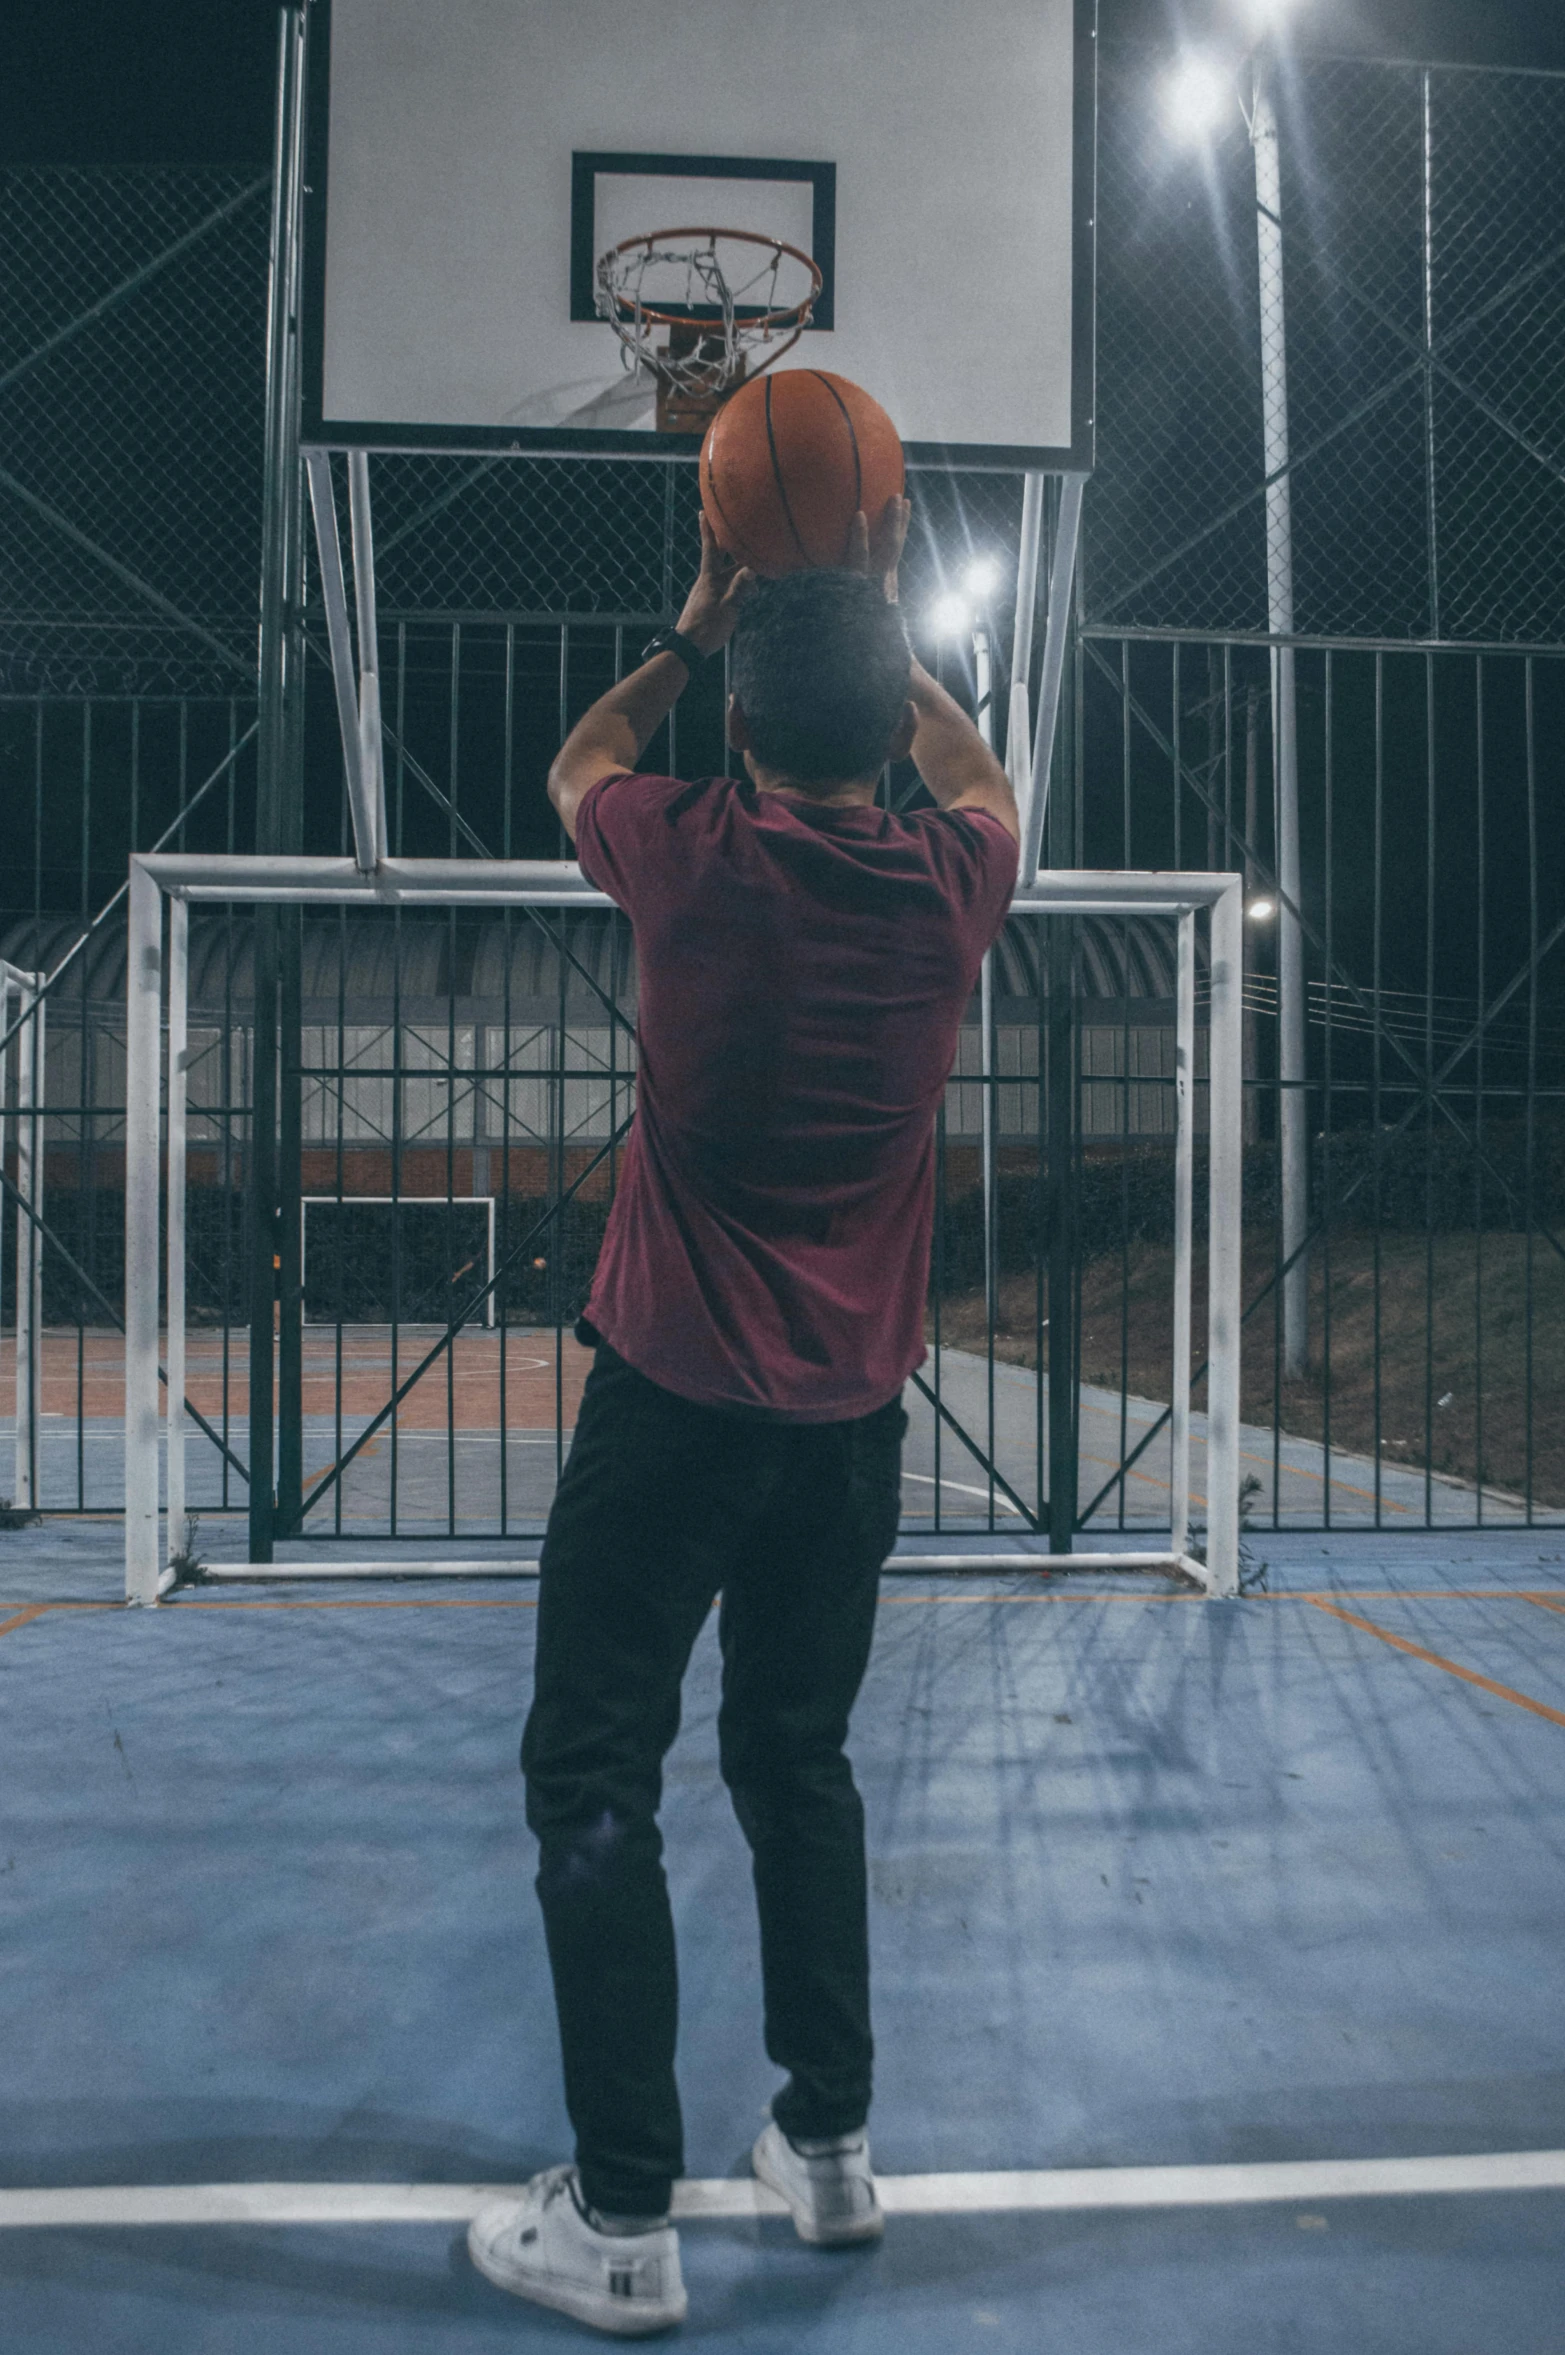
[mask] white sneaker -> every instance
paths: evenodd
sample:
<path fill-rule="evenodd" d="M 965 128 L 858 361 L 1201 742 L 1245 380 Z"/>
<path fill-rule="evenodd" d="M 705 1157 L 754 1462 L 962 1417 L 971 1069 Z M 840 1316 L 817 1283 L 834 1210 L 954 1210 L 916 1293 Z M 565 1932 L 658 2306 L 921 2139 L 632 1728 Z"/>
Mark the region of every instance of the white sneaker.
<path fill-rule="evenodd" d="M 875 2190 L 867 2137 L 862 2130 L 857 2135 L 796 2146 L 773 2121 L 754 2144 L 751 2161 L 755 2175 L 788 2203 L 800 2239 L 815 2245 L 840 2245 L 878 2238 L 884 2230 L 884 2218 Z"/>
<path fill-rule="evenodd" d="M 497 2202 L 481 2211 L 469 2225 L 468 2246 L 475 2265 L 497 2286 L 614 2335 L 639 2336 L 665 2329 L 685 2319 L 688 2302 L 682 2281 L 677 2232 L 670 2224 L 637 2234 L 610 2234 L 593 2225 L 578 2203 L 574 2166 L 550 2168 L 531 2180 L 519 2201 Z"/>

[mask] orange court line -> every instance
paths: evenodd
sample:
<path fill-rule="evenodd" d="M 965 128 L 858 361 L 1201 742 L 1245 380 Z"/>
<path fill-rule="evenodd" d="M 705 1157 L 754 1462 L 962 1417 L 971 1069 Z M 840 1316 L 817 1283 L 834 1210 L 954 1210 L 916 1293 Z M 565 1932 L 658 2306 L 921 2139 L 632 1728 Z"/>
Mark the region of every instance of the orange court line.
<path fill-rule="evenodd" d="M 1431 1651 L 1318 1597 L 1307 1597 L 1314 1607 L 1366 1632 L 1397 1649 L 1561 1727 L 1565 1727 L 1565 1713 Z"/>
<path fill-rule="evenodd" d="M 1530 1592 L 1525 1595 L 1524 1599 L 1551 1611 L 1565 1612 L 1565 1598 Z"/>
<path fill-rule="evenodd" d="M 123 1605 L 118 1602 L 74 1601 L 42 1601 L 17 1609 L 14 1616 L 0 1623 L 0 1636 L 26 1625 L 43 1615 L 61 1611 L 97 1611 L 122 1609 Z"/>
<path fill-rule="evenodd" d="M 46 1603 L 39 1603 L 23 1609 L 0 1624 L 0 1637 L 29 1623 L 52 1607 Z"/>

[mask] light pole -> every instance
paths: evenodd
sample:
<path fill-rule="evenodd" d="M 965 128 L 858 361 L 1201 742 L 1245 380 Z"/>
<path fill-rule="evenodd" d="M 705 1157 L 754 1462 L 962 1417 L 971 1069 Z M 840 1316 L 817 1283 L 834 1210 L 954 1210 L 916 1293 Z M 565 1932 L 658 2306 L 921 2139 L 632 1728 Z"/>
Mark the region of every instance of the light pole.
<path fill-rule="evenodd" d="M 1283 1261 L 1288 1268 L 1282 1287 L 1284 1373 L 1293 1380 L 1305 1374 L 1308 1358 L 1308 1266 L 1303 1246 L 1308 1229 L 1308 1137 L 1306 1081 L 1306 1008 L 1301 901 L 1293 537 L 1280 146 L 1273 90 L 1275 47 L 1264 37 L 1288 11 L 1289 0 L 1243 0 L 1242 12 L 1258 37 L 1249 57 L 1250 102 L 1246 111 L 1255 177 L 1267 580 L 1276 837 L 1279 1122 L 1278 1127 Z M 1215 132 L 1232 107 L 1233 75 L 1217 61 L 1194 55 L 1184 61 L 1168 90 L 1172 113 L 1185 136 L 1202 137 Z"/>
<path fill-rule="evenodd" d="M 1289 1379 L 1303 1376 L 1308 1358 L 1308 1262 L 1302 1248 L 1308 1225 L 1308 1157 L 1304 969 L 1301 921 L 1296 674 L 1293 541 L 1280 152 L 1269 59 L 1259 51 L 1253 60 L 1250 123 L 1256 195 L 1267 559 L 1278 887 L 1279 1147 L 1282 1221 L 1284 1370 Z"/>

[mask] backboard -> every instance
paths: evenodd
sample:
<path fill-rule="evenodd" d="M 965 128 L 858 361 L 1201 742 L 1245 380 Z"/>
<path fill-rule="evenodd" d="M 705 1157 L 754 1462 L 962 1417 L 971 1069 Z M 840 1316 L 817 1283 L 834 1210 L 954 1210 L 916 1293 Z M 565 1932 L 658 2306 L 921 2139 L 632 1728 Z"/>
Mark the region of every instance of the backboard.
<path fill-rule="evenodd" d="M 503 451 L 650 458 L 691 456 L 697 437 L 656 431 L 654 380 L 626 371 L 614 332 L 592 309 L 595 258 L 631 232 L 696 225 L 762 230 L 808 251 L 824 275 L 812 323 L 784 365 L 823 366 L 858 381 L 893 414 L 912 464 L 1084 470 L 1091 464 L 1095 0 L 617 0 L 313 0 L 310 17 L 304 388 L 306 443 L 386 449 Z"/>

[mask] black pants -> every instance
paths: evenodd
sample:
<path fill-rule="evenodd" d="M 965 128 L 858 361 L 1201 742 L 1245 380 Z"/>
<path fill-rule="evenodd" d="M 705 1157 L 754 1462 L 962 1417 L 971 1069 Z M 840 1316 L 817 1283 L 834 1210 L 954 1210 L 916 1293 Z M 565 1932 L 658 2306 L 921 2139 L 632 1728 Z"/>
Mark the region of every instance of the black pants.
<path fill-rule="evenodd" d="M 719 1724 L 721 1770 L 752 1853 L 761 1934 L 766 2052 L 790 2077 L 773 2110 L 795 2138 L 851 2132 L 866 2119 L 871 2087 L 863 1811 L 842 1746 L 871 1645 L 880 1567 L 896 1536 L 904 1416 L 898 1401 L 861 1420 L 816 1426 L 756 1422 L 696 1405 L 660 1388 L 600 1345 L 543 1548 L 534 1700 L 522 1746 L 528 1820 L 542 1847 L 538 1874 L 584 2198 L 610 2213 L 662 2213 L 683 2166 L 682 2123 L 674 2075 L 678 1973 L 657 1818 L 664 1758 L 679 1726 L 681 1680 L 698 1632 L 719 1592 L 724 1687 Z"/>

